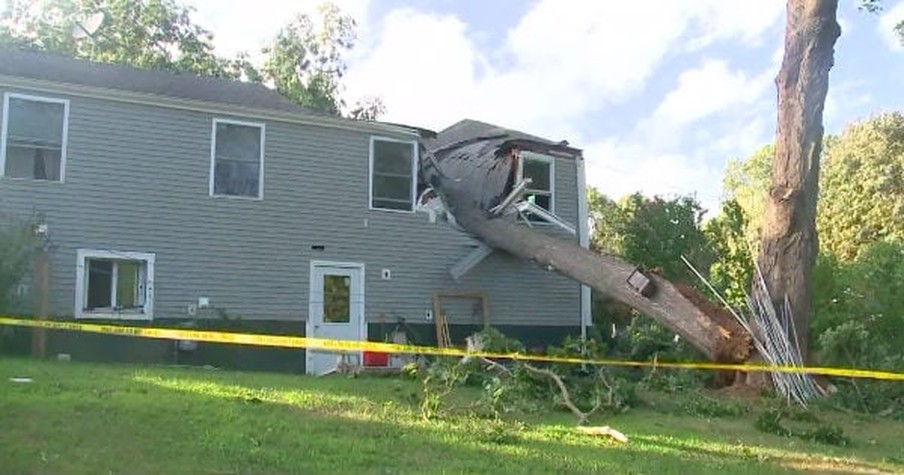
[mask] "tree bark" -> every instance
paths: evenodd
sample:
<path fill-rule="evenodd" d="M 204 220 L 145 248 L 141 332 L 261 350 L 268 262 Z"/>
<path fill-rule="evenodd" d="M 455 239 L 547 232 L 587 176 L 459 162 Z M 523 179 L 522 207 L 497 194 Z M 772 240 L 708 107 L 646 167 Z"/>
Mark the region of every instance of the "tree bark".
<path fill-rule="evenodd" d="M 711 313 L 700 308 L 685 295 L 687 291 L 654 274 L 646 273 L 656 288 L 655 293 L 648 297 L 641 296 L 627 282 L 635 266 L 613 256 L 598 254 L 567 240 L 548 235 L 506 219 L 486 219 L 480 212 L 460 210 L 455 216 L 459 223 L 490 246 L 502 250 L 587 285 L 625 304 L 658 321 L 674 331 L 713 361 L 735 362 L 744 361 L 749 355 L 750 341 L 743 329 L 732 321 L 716 319 Z"/>
<path fill-rule="evenodd" d="M 776 82 L 778 97 L 778 110 L 775 154 L 770 188 L 768 192 L 758 260 L 765 281 L 777 309 L 783 308 L 786 295 L 789 301 L 802 353 L 806 358 L 809 338 L 808 321 L 811 308 L 811 271 L 818 253 L 818 238 L 815 226 L 820 157 L 823 134 L 823 111 L 828 88 L 829 72 L 833 65 L 834 45 L 840 34 L 840 27 L 836 20 L 837 0 L 788 0 L 784 57 Z"/>

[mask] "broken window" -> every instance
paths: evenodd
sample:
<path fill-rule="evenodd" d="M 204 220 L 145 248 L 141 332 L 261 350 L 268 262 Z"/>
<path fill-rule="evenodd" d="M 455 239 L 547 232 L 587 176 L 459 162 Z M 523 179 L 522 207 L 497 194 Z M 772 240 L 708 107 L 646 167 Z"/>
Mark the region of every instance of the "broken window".
<path fill-rule="evenodd" d="M 554 180 L 553 159 L 550 157 L 545 157 L 526 153 L 522 153 L 522 179 L 529 178 L 533 182 L 527 186 L 525 193 L 525 199 L 550 212 L 554 212 L 553 206 L 554 200 Z M 539 220 L 539 218 L 531 217 L 532 220 Z"/>
<path fill-rule="evenodd" d="M 82 317 L 97 318 L 151 318 L 154 254 L 132 253 L 124 253 L 109 251 L 90 251 L 80 250 L 79 255 L 79 273 L 77 277 L 77 293 L 79 300 L 77 307 L 77 314 Z"/>
<path fill-rule="evenodd" d="M 415 142 L 373 138 L 371 146 L 371 208 L 407 211 L 412 211 L 414 206 L 414 184 L 416 159 Z"/>
<path fill-rule="evenodd" d="M 3 123 L 3 133 L 4 141 L 0 169 L 3 175 L 10 177 L 52 181 L 62 181 L 66 146 L 66 132 L 68 116 L 68 101 L 64 100 L 10 94 L 6 94 L 4 100 L 4 112 L 7 118 Z"/>
<path fill-rule="evenodd" d="M 213 176 L 211 182 L 211 194 L 262 198 L 263 141 L 264 133 L 264 124 L 253 124 L 214 119 L 214 125 Z"/>

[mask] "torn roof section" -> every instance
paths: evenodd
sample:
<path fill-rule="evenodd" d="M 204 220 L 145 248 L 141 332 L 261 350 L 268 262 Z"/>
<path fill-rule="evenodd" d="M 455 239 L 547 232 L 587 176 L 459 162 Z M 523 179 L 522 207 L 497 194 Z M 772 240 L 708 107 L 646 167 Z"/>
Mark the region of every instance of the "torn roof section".
<path fill-rule="evenodd" d="M 480 137 L 487 137 L 505 135 L 511 140 L 528 142 L 532 143 L 532 147 L 539 153 L 548 152 L 559 152 L 554 155 L 576 157 L 582 154 L 581 150 L 570 146 L 566 140 L 554 141 L 519 131 L 472 119 L 464 119 L 437 133 L 435 138 L 425 138 L 424 143 L 426 147 L 431 150 L 446 147 L 461 142 Z"/>
<path fill-rule="evenodd" d="M 438 133 L 435 138 L 423 137 L 422 141 L 428 152 L 421 164 L 422 178 L 434 189 L 439 191 L 445 209 L 451 201 L 460 207 L 480 209 L 491 217 L 518 216 L 529 226 L 528 214 L 561 228 L 572 234 L 576 234 L 575 227 L 551 212 L 538 206 L 524 196 L 530 180 L 521 176 L 520 151 L 576 159 L 582 156 L 581 150 L 571 147 L 564 141 L 556 142 L 521 132 L 474 120 L 465 119 Z M 449 272 L 456 282 L 463 277 L 494 251 L 482 242 L 477 241 L 469 252 L 450 267 Z M 451 215 L 455 214 L 457 210 L 451 209 Z"/>

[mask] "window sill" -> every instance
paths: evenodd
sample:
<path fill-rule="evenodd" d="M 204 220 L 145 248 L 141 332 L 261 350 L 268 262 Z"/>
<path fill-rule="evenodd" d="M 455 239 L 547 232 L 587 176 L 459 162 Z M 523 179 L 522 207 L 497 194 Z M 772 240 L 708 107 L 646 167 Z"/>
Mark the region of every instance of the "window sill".
<path fill-rule="evenodd" d="M 121 313 L 111 312 L 98 311 L 94 312 L 81 312 L 76 315 L 76 319 L 87 319 L 110 320 L 137 321 L 149 321 L 153 320 L 153 316 L 148 314 L 140 313 Z"/>
<path fill-rule="evenodd" d="M 0 175 L 0 179 L 13 181 L 18 182 L 33 182 L 55 184 L 63 184 L 66 182 L 63 180 L 56 180 L 40 179 L 20 177 L 12 177 L 5 175 Z"/>
<path fill-rule="evenodd" d="M 246 196 L 238 195 L 216 194 L 209 194 L 209 197 L 215 199 L 235 200 L 252 202 L 259 201 L 263 201 L 263 196 Z"/>
<path fill-rule="evenodd" d="M 396 209 L 384 208 L 380 208 L 370 207 L 369 210 L 376 212 L 384 212 L 400 214 L 415 214 L 415 211 L 410 209 L 406 210 Z"/>

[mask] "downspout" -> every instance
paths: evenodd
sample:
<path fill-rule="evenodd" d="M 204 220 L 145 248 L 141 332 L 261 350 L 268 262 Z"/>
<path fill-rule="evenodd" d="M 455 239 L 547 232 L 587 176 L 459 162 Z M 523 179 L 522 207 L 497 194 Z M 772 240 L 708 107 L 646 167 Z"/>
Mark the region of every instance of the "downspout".
<path fill-rule="evenodd" d="M 586 180 L 583 154 L 580 154 L 575 157 L 577 176 L 578 214 L 578 235 L 580 247 L 589 248 L 589 213 L 587 199 Z M 592 324 L 591 303 L 591 289 L 587 284 L 581 284 L 581 313 L 580 317 L 581 325 L 581 336 L 582 340 L 586 341 L 588 327 Z"/>

